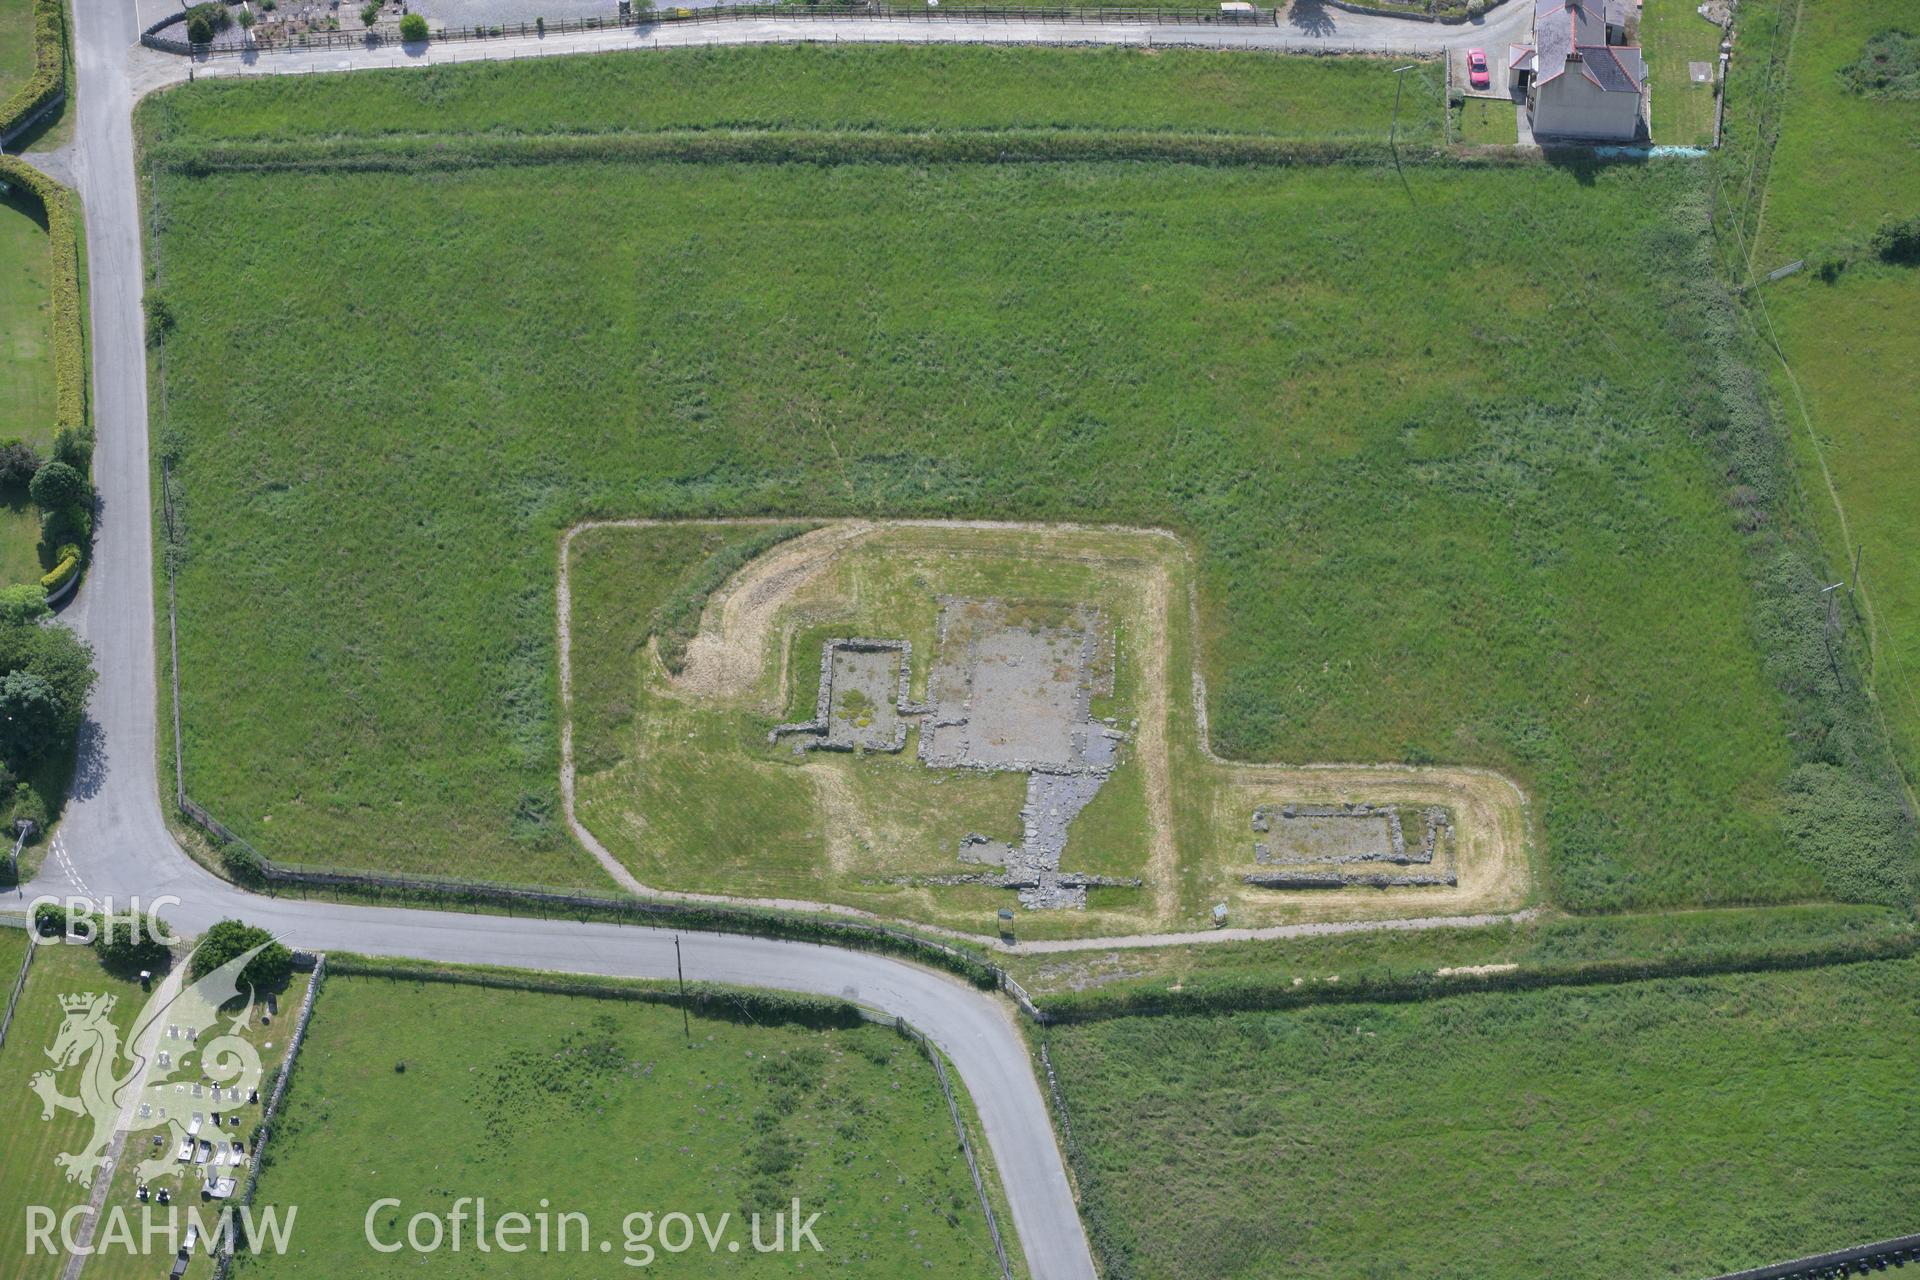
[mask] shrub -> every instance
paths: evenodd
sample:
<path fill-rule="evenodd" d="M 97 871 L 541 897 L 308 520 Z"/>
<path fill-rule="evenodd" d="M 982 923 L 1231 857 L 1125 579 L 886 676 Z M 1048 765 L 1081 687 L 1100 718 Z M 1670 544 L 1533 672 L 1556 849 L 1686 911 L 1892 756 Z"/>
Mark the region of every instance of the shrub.
<path fill-rule="evenodd" d="M 46 588 L 33 584 L 21 584 L 0 588 L 0 626 L 10 627 L 31 624 L 49 613 Z"/>
<path fill-rule="evenodd" d="M 1866 96 L 1885 99 L 1920 99 L 1920 39 L 1903 30 L 1893 29 L 1878 33 L 1868 39 L 1859 60 L 1838 72 L 1844 86 L 1852 92 Z"/>
<path fill-rule="evenodd" d="M 90 426 L 61 426 L 56 432 L 53 445 L 53 456 L 55 460 L 65 463 L 84 475 L 89 471 L 94 447 L 94 435 Z"/>
<path fill-rule="evenodd" d="M 145 316 L 147 337 L 150 345 L 157 345 L 175 326 L 175 317 L 170 305 L 164 295 L 157 293 L 149 293 L 143 299 L 143 308 Z"/>
<path fill-rule="evenodd" d="M 189 42 L 202 44 L 209 43 L 220 33 L 232 26 L 232 17 L 224 3 L 200 3 L 188 10 L 186 25 Z"/>
<path fill-rule="evenodd" d="M 10 831 L 17 831 L 17 823 L 23 819 L 33 822 L 35 833 L 44 832 L 48 824 L 50 815 L 45 801 L 31 785 L 22 783 L 15 792 L 13 799 L 12 816 L 9 826 Z"/>
<path fill-rule="evenodd" d="M 75 504 L 65 508 L 44 513 L 42 521 L 42 540 L 45 545 L 60 548 L 70 545 L 83 548 L 91 544 L 92 514 L 90 506 Z M 56 564 L 60 557 L 57 553 L 54 557 Z"/>
<path fill-rule="evenodd" d="M 373 27 L 380 18 L 382 9 L 381 0 L 370 0 L 361 8 L 360 15 L 363 25 L 368 28 Z"/>
<path fill-rule="evenodd" d="M 29 488 L 32 499 L 43 511 L 58 511 L 74 506 L 91 496 L 90 485 L 84 476 L 70 464 L 56 460 L 45 463 L 33 474 Z"/>
<path fill-rule="evenodd" d="M 237 844 L 226 844 L 220 851 L 222 863 L 228 875 L 235 883 L 245 886 L 256 887 L 265 883 L 264 869 L 258 855 L 248 848 Z"/>
<path fill-rule="evenodd" d="M 195 981 L 256 947 L 264 947 L 242 970 L 239 976 L 240 986 L 257 989 L 277 989 L 285 986 L 292 973 L 292 956 L 287 947 L 274 941 L 266 931 L 238 920 L 228 919 L 215 924 L 200 940 L 194 952 L 189 974 Z"/>
<path fill-rule="evenodd" d="M 57 938 L 76 931 L 72 926 L 78 922 L 84 922 L 86 932 L 97 934 L 97 924 L 89 913 L 58 903 L 41 903 L 34 908 L 32 918 L 35 931 L 42 937 Z"/>
<path fill-rule="evenodd" d="M 400 34 L 405 42 L 425 42 L 429 37 L 428 25 L 424 16 L 416 13 L 409 13 L 402 18 L 400 24 Z"/>
<path fill-rule="evenodd" d="M 1920 263 L 1920 213 L 1903 218 L 1887 217 L 1873 233 L 1870 247 L 1883 261 L 1906 265 Z"/>
<path fill-rule="evenodd" d="M 43 463 L 37 452 L 29 445 L 17 438 L 0 443 L 0 486 L 14 486 L 28 483 Z"/>

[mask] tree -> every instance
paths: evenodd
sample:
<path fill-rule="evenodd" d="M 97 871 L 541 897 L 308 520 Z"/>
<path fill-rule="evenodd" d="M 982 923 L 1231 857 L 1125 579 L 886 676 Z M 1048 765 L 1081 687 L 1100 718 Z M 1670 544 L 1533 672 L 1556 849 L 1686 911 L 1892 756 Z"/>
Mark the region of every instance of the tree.
<path fill-rule="evenodd" d="M 380 17 L 382 8 L 381 0 L 368 0 L 361 10 L 360 14 L 363 25 L 368 28 L 373 27 Z"/>
<path fill-rule="evenodd" d="M 61 735 L 63 716 L 59 699 L 51 683 L 30 671 L 13 671 L 0 680 L 0 754 L 12 765 L 23 768 L 42 757 Z"/>
<path fill-rule="evenodd" d="M 429 37 L 429 30 L 426 18 L 418 13 L 409 13 L 402 18 L 400 24 L 400 33 L 404 42 L 425 42 Z"/>
<path fill-rule="evenodd" d="M 0 627 L 11 627 L 28 625 L 49 614 L 45 589 L 36 583 L 0 588 Z"/>
<path fill-rule="evenodd" d="M 209 2 L 195 5 L 188 10 L 186 25 L 189 42 L 202 44 L 209 43 L 218 33 L 227 29 L 232 24 L 232 18 L 224 3 Z"/>
<path fill-rule="evenodd" d="M 125 972 L 144 970 L 153 971 L 165 968 L 171 960 L 171 950 L 160 940 L 167 933 L 159 921 L 150 916 L 130 915 L 106 919 L 94 943 L 96 952 L 101 962 L 110 968 Z"/>
<path fill-rule="evenodd" d="M 191 978 L 197 980 L 255 947 L 267 944 L 242 970 L 238 980 L 242 989 L 277 990 L 285 986 L 292 973 L 292 955 L 288 948 L 274 941 L 266 931 L 235 919 L 218 922 L 202 936 L 194 952 L 189 971 Z"/>
<path fill-rule="evenodd" d="M 36 451 L 29 445 L 18 439 L 12 439 L 0 444 L 0 485 L 9 487 L 27 484 L 39 469 L 42 461 Z"/>
<path fill-rule="evenodd" d="M 91 496 L 90 485 L 84 476 L 70 464 L 56 460 L 44 464 L 34 474 L 29 487 L 30 495 L 34 503 L 44 511 L 57 511 L 80 503 L 83 499 Z"/>

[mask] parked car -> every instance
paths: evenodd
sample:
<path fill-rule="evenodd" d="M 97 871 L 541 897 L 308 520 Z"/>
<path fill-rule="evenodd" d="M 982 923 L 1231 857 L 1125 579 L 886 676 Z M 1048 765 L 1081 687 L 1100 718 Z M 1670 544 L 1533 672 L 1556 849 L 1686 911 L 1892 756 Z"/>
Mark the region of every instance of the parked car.
<path fill-rule="evenodd" d="M 1490 77 L 1487 59 L 1484 50 L 1477 48 L 1468 50 L 1467 57 L 1470 85 L 1476 89 L 1487 89 L 1490 85 Z"/>

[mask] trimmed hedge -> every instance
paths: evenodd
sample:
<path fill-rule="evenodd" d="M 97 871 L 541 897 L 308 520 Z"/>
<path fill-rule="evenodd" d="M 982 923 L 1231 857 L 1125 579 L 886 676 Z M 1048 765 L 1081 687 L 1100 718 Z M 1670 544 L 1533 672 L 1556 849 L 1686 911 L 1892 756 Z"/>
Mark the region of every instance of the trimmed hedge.
<path fill-rule="evenodd" d="M 329 977 L 356 976 L 393 980 L 479 986 L 487 988 L 662 1004 L 677 1007 L 683 1004 L 677 986 L 583 975 L 526 971 L 494 966 L 450 966 L 430 962 L 373 958 L 352 954 L 328 953 L 326 971 Z M 852 1028 L 868 1021 L 855 1004 L 841 999 L 704 983 L 688 983 L 684 1003 L 689 1012 L 712 1019 L 758 1025 L 775 1022 L 819 1028 Z"/>
<path fill-rule="evenodd" d="M 0 108 L 0 137 L 6 137 L 17 125 L 65 94 L 65 62 L 66 20 L 64 0 L 34 0 L 33 21 L 34 69 L 27 81 L 16 90 Z"/>
<path fill-rule="evenodd" d="M 63 556 L 55 568 L 43 576 L 40 581 L 41 587 L 50 594 L 63 588 L 79 571 L 81 560 L 77 553 L 70 556 Z"/>
<path fill-rule="evenodd" d="M 31 193 L 40 202 L 49 233 L 52 268 L 52 311 L 56 389 L 55 428 L 83 430 L 86 423 L 85 351 L 79 279 L 79 233 L 70 191 L 15 157 L 0 155 L 0 179 Z"/>

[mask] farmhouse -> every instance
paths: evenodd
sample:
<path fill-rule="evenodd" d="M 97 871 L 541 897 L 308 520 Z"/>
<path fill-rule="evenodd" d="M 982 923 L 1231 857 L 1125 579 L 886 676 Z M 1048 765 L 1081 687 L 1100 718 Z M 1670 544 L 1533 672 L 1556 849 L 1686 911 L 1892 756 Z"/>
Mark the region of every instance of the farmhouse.
<path fill-rule="evenodd" d="M 1631 141 L 1642 135 L 1647 73 L 1639 46 L 1627 44 L 1629 20 L 1637 11 L 1636 0 L 1535 0 L 1533 44 L 1509 46 L 1509 87 L 1524 94 L 1532 130 L 1536 137 Z"/>

